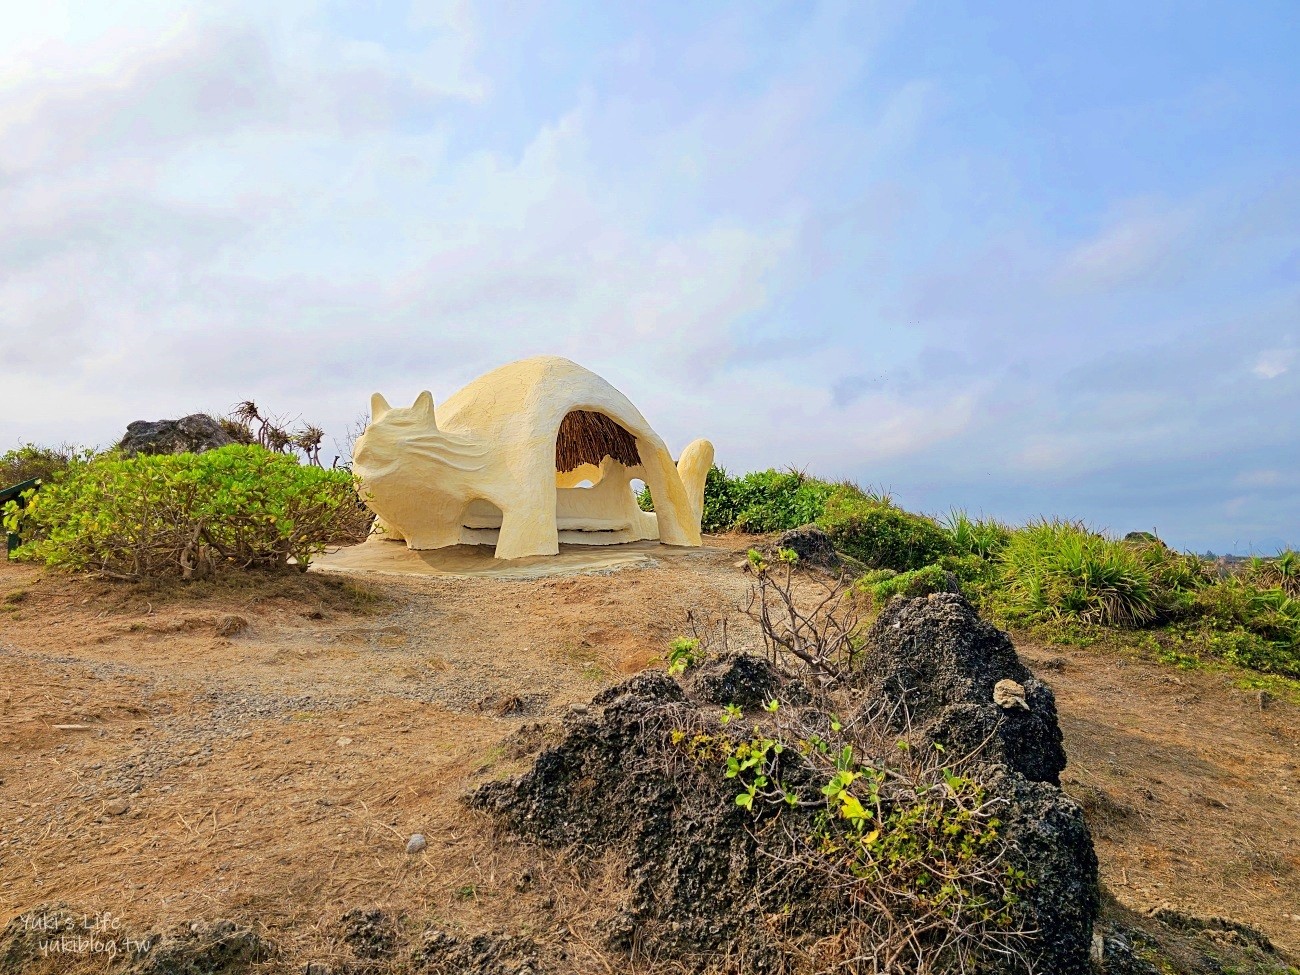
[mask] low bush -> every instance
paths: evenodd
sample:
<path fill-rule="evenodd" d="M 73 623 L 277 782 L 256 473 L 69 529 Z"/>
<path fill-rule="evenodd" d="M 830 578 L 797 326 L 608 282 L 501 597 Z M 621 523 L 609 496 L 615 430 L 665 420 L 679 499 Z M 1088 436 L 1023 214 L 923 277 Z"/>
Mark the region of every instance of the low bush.
<path fill-rule="evenodd" d="M 1300 599 L 1300 553 L 1290 550 L 1284 550 L 1272 559 L 1253 559 L 1248 563 L 1247 572 L 1248 577 L 1263 589 L 1280 589 L 1288 596 L 1295 599 Z"/>
<path fill-rule="evenodd" d="M 87 460 L 94 454 L 93 450 L 66 444 L 50 447 L 28 443 L 0 455 L 0 489 L 34 479 L 48 483 L 75 462 Z"/>
<path fill-rule="evenodd" d="M 819 523 L 837 549 L 873 568 L 907 572 L 924 568 L 937 562 L 945 556 L 956 554 L 956 549 L 948 533 L 932 519 L 904 511 L 885 498 L 864 495 L 861 491 L 841 486 L 829 496 Z"/>
<path fill-rule="evenodd" d="M 806 709 L 786 707 L 775 697 L 763 709 L 769 714 L 739 734 L 673 731 L 669 740 L 703 773 L 719 766 L 736 791 L 733 803 L 752 814 L 751 830 L 774 829 L 790 837 L 786 867 L 805 870 L 847 904 L 837 937 L 824 939 L 810 954 L 818 971 L 859 970 L 856 963 L 869 961 L 873 971 L 958 972 L 993 970 L 990 961 L 1008 957 L 1027 969 L 1035 932 L 1026 923 L 1022 904 L 1036 882 L 1020 864 L 1023 854 L 1004 826 L 1005 798 L 991 796 L 976 778 L 945 756 L 943 746 L 917 747 L 896 735 L 892 755 L 884 741 L 892 730 L 876 717 L 845 728 L 837 719 L 808 721 Z M 742 713 L 735 706 L 724 710 L 719 722 L 724 726 Z"/>
<path fill-rule="evenodd" d="M 772 469 L 732 477 L 722 468 L 714 465 L 706 476 L 701 525 L 703 531 L 711 533 L 734 531 L 759 534 L 787 530 L 815 522 L 822 516 L 828 496 L 846 487 L 810 477 L 796 470 L 779 471 Z M 647 486 L 638 494 L 638 503 L 643 510 L 654 511 L 650 490 Z"/>
<path fill-rule="evenodd" d="M 939 563 L 919 569 L 901 573 L 888 569 L 873 570 L 860 578 L 855 587 L 859 593 L 868 596 L 872 610 L 880 609 L 892 598 L 897 595 L 913 598 L 941 592 L 954 592 L 962 590 L 958 577 Z"/>
<path fill-rule="evenodd" d="M 1195 608 L 1201 629 L 1214 636 L 1216 654 L 1232 662 L 1258 670 L 1292 676 L 1300 676 L 1300 600 L 1290 596 L 1281 588 L 1265 588 L 1260 585 L 1261 578 L 1266 583 L 1270 577 L 1252 569 L 1242 575 L 1232 576 L 1202 588 L 1196 595 Z"/>
<path fill-rule="evenodd" d="M 295 458 L 256 446 L 234 445 L 198 454 L 121 456 L 110 454 L 70 466 L 54 483 L 29 499 L 28 508 L 7 507 L 5 523 L 29 540 L 19 551 L 21 556 L 55 566 L 91 570 L 114 577 L 136 580 L 169 576 L 201 577 L 226 568 L 279 567 L 295 561 L 302 570 L 328 543 L 354 530 L 358 517 L 357 495 L 350 473 L 299 464 Z"/>
<path fill-rule="evenodd" d="M 713 465 L 708 473 L 706 479 L 701 527 L 703 531 L 713 533 L 732 531 L 740 513 L 732 479 L 723 468 Z"/>
<path fill-rule="evenodd" d="M 720 518 L 734 511 L 733 526 L 735 530 L 751 533 L 764 533 L 788 530 L 816 521 L 822 513 L 828 497 L 836 490 L 836 486 L 793 470 L 784 471 L 768 470 L 748 474 L 728 481 L 715 509 Z"/>

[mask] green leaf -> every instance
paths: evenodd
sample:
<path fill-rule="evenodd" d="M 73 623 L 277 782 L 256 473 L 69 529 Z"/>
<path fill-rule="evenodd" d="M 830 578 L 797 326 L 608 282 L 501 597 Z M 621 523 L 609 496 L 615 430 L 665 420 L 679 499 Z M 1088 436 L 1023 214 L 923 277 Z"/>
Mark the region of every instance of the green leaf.
<path fill-rule="evenodd" d="M 866 820 L 868 814 L 856 797 L 849 793 L 844 792 L 839 795 L 840 807 L 840 813 L 843 817 L 852 821 Z"/>

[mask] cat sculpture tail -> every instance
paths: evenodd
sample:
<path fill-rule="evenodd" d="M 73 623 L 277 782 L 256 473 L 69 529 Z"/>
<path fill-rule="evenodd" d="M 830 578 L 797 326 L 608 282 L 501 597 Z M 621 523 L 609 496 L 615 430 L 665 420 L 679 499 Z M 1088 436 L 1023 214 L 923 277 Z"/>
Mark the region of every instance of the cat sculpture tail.
<path fill-rule="evenodd" d="M 689 502 L 694 520 L 698 525 L 702 517 L 705 487 L 708 474 L 713 464 L 715 453 L 713 443 L 704 439 L 697 439 L 688 445 L 683 451 L 677 463 L 677 469 Z"/>

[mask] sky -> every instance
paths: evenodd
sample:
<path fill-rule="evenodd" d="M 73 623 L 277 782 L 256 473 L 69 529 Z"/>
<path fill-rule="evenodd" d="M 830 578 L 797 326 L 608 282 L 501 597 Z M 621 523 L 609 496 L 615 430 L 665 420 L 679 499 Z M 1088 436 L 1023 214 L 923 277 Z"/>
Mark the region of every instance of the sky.
<path fill-rule="evenodd" d="M 250 397 L 264 410 L 317 423 L 341 441 L 377 389 L 398 404 L 429 388 L 438 401 L 489 368 L 534 354 L 563 354 L 625 391 L 674 450 L 703 435 L 729 472 L 788 466 L 889 490 L 904 507 L 941 515 L 955 508 L 1016 522 L 1063 515 L 1108 531 L 1152 530 L 1180 550 L 1268 553 L 1300 543 L 1300 46 L 1300 4 L 1278 3 L 784 3 L 442 2 L 0 3 L 0 451 L 24 441 L 111 444 L 131 421 L 227 410 Z"/>

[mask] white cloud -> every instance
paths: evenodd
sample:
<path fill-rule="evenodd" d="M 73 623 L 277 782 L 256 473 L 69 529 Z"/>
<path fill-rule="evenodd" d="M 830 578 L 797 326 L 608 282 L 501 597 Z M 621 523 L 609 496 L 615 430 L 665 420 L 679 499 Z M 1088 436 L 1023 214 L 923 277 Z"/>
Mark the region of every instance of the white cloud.
<path fill-rule="evenodd" d="M 1266 380 L 1274 379 L 1288 372 L 1296 358 L 1296 351 L 1292 349 L 1273 349 L 1262 353 L 1256 358 L 1251 371 L 1257 376 Z"/>
<path fill-rule="evenodd" d="M 1090 289 L 1111 287 L 1139 280 L 1162 270 L 1176 253 L 1195 223 L 1195 214 L 1188 209 L 1159 209 L 1149 202 L 1139 201 L 1128 204 L 1126 211 L 1097 235 L 1077 245 L 1065 255 L 1058 273 L 1061 284 L 1067 288 Z"/>
<path fill-rule="evenodd" d="M 337 40 L 281 51 L 263 27 L 186 22 L 101 71 L 29 76 L 0 102 L 0 231 L 0 363 L 31 381 L 0 383 L 0 430 L 105 441 L 136 417 L 226 405 L 249 395 L 328 423 L 348 423 L 373 386 L 434 387 L 442 396 L 478 370 L 526 354 L 555 351 L 583 361 L 630 362 L 653 373 L 707 377 L 735 353 L 737 323 L 770 302 L 769 278 L 790 252 L 799 228 L 778 218 L 754 225 L 706 215 L 671 230 L 645 225 L 652 209 L 638 180 L 598 171 L 590 159 L 589 113 L 580 106 L 541 126 L 517 157 L 484 148 L 449 157 L 439 126 L 409 131 L 389 124 L 423 83 L 377 45 L 363 45 L 339 59 Z M 61 391 L 42 402 L 40 418 L 22 415 L 33 381 Z"/>

